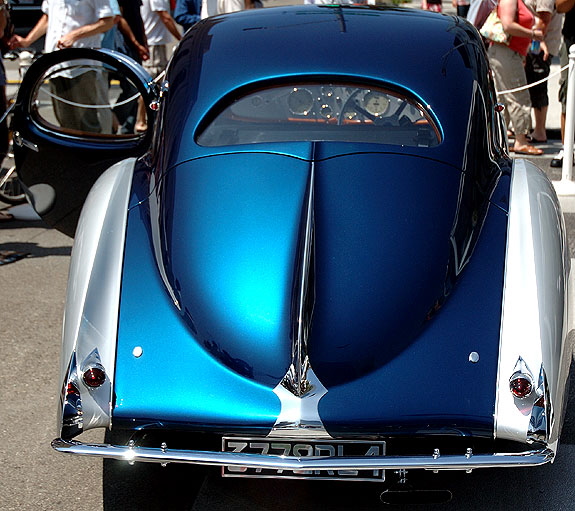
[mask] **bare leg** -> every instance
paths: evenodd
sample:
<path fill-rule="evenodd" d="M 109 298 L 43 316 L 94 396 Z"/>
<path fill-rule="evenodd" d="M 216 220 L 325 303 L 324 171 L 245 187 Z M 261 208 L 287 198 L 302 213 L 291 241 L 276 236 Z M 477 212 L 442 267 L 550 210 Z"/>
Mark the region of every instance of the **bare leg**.
<path fill-rule="evenodd" d="M 135 128 L 136 133 L 140 133 L 146 131 L 147 127 L 146 112 L 143 100 L 141 97 L 138 100 L 138 107 L 137 118 Z"/>
<path fill-rule="evenodd" d="M 535 140 L 542 141 L 547 141 L 546 126 L 546 122 L 548 107 L 547 106 L 540 108 L 533 108 L 534 113 L 535 123 L 534 129 L 531 135 Z"/>

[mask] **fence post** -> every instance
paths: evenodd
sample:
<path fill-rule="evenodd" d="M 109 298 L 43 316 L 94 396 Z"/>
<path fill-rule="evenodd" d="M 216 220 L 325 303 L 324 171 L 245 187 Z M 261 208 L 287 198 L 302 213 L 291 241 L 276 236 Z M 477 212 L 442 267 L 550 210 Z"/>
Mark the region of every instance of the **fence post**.
<path fill-rule="evenodd" d="M 555 188 L 558 195 L 575 195 L 575 183 L 573 180 L 573 153 L 575 130 L 575 44 L 569 48 L 569 60 L 566 105 L 566 113 L 564 137 L 562 172 L 562 179 L 558 182 L 554 182 Z"/>

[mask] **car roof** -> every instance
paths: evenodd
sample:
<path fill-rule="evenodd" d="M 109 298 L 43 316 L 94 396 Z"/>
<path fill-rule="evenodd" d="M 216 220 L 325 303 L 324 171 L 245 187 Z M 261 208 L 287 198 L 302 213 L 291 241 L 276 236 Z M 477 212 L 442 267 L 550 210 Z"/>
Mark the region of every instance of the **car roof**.
<path fill-rule="evenodd" d="M 455 145 L 464 146 L 473 95 L 478 87 L 487 92 L 488 66 L 482 41 L 475 28 L 462 18 L 406 8 L 390 7 L 362 7 L 304 5 L 250 10 L 205 19 L 187 32 L 169 68 L 167 78 L 170 84 L 170 109 L 166 118 L 177 125 L 179 132 L 196 132 L 212 111 L 251 88 L 269 84 L 327 77 L 391 87 L 410 95 L 428 108 L 440 127 L 452 153 Z M 446 154 L 441 160 L 459 158 Z"/>

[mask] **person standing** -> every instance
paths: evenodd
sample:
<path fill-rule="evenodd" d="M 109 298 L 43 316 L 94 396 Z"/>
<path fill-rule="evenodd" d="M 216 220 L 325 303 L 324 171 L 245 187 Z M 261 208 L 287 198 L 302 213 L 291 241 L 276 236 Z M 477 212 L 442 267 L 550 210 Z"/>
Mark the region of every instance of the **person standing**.
<path fill-rule="evenodd" d="M 461 17 L 466 18 L 470 8 L 470 0 L 452 0 L 452 5 L 457 11 L 457 15 Z"/>
<path fill-rule="evenodd" d="M 154 79 L 163 72 L 167 65 L 171 54 L 173 44 L 181 39 L 181 35 L 175 22 L 170 13 L 170 5 L 169 0 L 142 0 L 141 10 L 140 10 L 148 45 L 149 55 L 149 59 L 143 62 L 143 66 Z M 145 109 L 142 101 L 140 99 L 138 109 L 138 116 L 135 128 L 136 132 L 144 132 L 147 128 L 147 122 L 145 116 Z"/>
<path fill-rule="evenodd" d="M 522 0 L 500 0 L 497 7 L 497 12 L 505 32 L 510 38 L 507 44 L 491 42 L 488 51 L 489 61 L 493 71 L 496 89 L 502 91 L 520 88 L 526 85 L 526 78 L 524 68 L 524 61 L 532 40 L 543 41 L 543 32 L 538 28 L 534 28 L 535 17 Z M 544 151 L 529 144 L 527 137 L 530 131 L 531 121 L 531 105 L 529 93 L 523 89 L 515 92 L 504 94 L 502 99 L 506 106 L 506 110 L 515 132 L 515 140 L 511 150 L 518 154 L 533 155 L 540 155 Z"/>
<path fill-rule="evenodd" d="M 121 15 L 115 18 L 116 26 L 105 34 L 102 46 L 127 55 L 140 64 L 149 58 L 149 53 L 143 23 L 140 12 L 141 0 L 119 0 Z M 138 99 L 129 100 L 137 95 L 137 89 L 133 83 L 120 73 L 118 77 L 121 92 L 116 101 L 116 105 L 113 109 L 114 117 L 114 133 L 118 130 L 122 134 L 134 134 L 138 110 Z"/>
<path fill-rule="evenodd" d="M 549 77 L 551 61 L 554 55 L 558 55 L 561 42 L 561 31 L 563 20 L 563 15 L 556 12 L 555 5 L 555 0 L 527 0 L 526 4 L 536 15 L 536 27 L 541 29 L 544 34 L 544 39 L 540 44 L 539 52 L 534 44 L 526 57 L 525 71 L 528 85 L 537 82 Z M 547 142 L 546 121 L 549 102 L 547 80 L 543 82 L 529 88 L 530 97 L 533 109 L 535 123 L 529 139 L 533 143 L 543 143 Z"/>
<path fill-rule="evenodd" d="M 166 68 L 170 56 L 173 44 L 181 39 L 181 35 L 175 22 L 170 13 L 170 5 L 169 0 L 142 0 L 141 13 L 148 45 L 150 58 L 142 64 L 154 79 Z"/>
<path fill-rule="evenodd" d="M 421 9 L 440 13 L 443 11 L 442 6 L 442 0 L 422 0 Z"/>
<path fill-rule="evenodd" d="M 102 34 L 112 28 L 115 16 L 121 14 L 116 0 L 44 0 L 42 6 L 43 15 L 25 38 L 14 34 L 10 41 L 10 48 L 29 47 L 45 34 L 45 52 L 50 52 L 64 48 L 101 48 Z M 84 132 L 110 133 L 112 129 L 112 114 L 109 108 L 96 109 L 79 107 L 75 105 L 108 104 L 108 91 L 107 78 L 101 70 L 74 70 L 64 71 L 51 78 L 50 85 L 54 98 L 53 103 L 55 115 L 62 127 Z"/>
<path fill-rule="evenodd" d="M 148 59 L 149 57 L 148 45 L 143 22 L 141 15 L 141 0 L 118 0 L 121 16 L 117 18 L 117 29 L 120 32 L 125 43 L 125 53 L 139 63 Z"/>
<path fill-rule="evenodd" d="M 177 23 L 182 26 L 184 32 L 190 28 L 201 19 L 201 10 L 202 4 L 201 0 L 176 0 L 176 6 L 174 12 L 174 18 Z"/>
<path fill-rule="evenodd" d="M 101 47 L 102 34 L 114 26 L 114 16 L 121 14 L 116 0 L 43 0 L 42 9 L 43 14 L 37 23 L 25 37 L 14 35 L 10 41 L 10 48 L 29 47 L 42 36 L 46 35 L 44 52 L 48 53 L 59 49 L 72 47 L 87 48 L 97 48 Z"/>

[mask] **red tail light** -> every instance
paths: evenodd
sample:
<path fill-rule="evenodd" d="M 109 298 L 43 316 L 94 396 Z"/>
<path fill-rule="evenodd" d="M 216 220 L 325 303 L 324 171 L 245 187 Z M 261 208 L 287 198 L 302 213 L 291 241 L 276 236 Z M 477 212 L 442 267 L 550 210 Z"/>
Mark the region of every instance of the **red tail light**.
<path fill-rule="evenodd" d="M 86 385 L 91 388 L 96 388 L 101 386 L 105 382 L 106 378 L 106 374 L 104 368 L 100 366 L 92 366 L 84 371 L 83 376 L 83 380 Z"/>
<path fill-rule="evenodd" d="M 515 373 L 511 378 L 509 384 L 510 390 L 515 397 L 522 399 L 528 397 L 531 393 L 533 389 L 532 381 L 529 375 L 520 373 Z"/>

